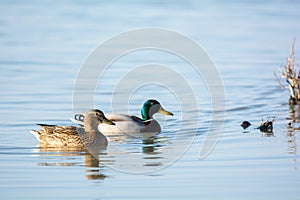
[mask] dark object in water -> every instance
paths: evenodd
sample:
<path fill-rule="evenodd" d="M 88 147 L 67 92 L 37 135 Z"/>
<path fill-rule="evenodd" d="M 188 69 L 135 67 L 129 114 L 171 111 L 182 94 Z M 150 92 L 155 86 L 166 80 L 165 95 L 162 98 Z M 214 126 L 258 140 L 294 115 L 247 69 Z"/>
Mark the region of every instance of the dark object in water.
<path fill-rule="evenodd" d="M 263 121 L 263 118 L 262 120 L 259 127 L 257 128 L 262 132 L 270 133 L 273 132 L 273 123 L 275 120 L 274 118 L 272 121 L 266 120 L 268 121 Z"/>
<path fill-rule="evenodd" d="M 287 128 L 293 131 L 296 130 L 300 130 L 300 126 L 296 127 L 293 126 L 295 125 L 291 123 L 291 122 L 289 122 Z"/>
<path fill-rule="evenodd" d="M 251 123 L 247 121 L 243 121 L 241 125 L 244 129 L 249 128 L 247 127 L 251 126 Z"/>

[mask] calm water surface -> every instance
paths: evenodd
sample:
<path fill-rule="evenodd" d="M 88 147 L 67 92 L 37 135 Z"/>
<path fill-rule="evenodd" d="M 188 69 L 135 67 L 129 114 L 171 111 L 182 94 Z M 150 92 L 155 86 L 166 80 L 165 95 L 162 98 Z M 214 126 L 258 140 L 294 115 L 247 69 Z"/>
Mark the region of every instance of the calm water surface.
<path fill-rule="evenodd" d="M 300 13 L 300 4 L 296 1 L 255 1 L 240 3 L 236 1 L 208 1 L 200 2 L 191 0 L 172 4 L 150 1 L 143 3 L 139 1 L 122 2 L 112 1 L 106 3 L 95 1 L 61 1 L 55 3 L 51 1 L 0 1 L 0 72 L 1 76 L 0 83 L 0 187 L 1 199 L 138 199 L 142 198 L 203 199 L 299 199 L 300 176 L 299 137 L 299 130 L 292 131 L 287 128 L 288 123 L 294 121 L 295 126 L 299 126 L 299 115 L 297 109 L 287 106 L 288 92 L 280 89 L 274 79 L 273 71 L 284 65 L 293 37 L 297 37 L 296 46 L 296 55 L 300 55 Z M 132 96 L 128 110 L 121 110 L 138 116 L 141 105 L 145 99 L 153 98 L 159 99 L 163 106 L 174 113 L 174 117 L 156 116 L 163 124 L 163 130 L 161 134 L 152 139 L 110 137 L 112 146 L 123 149 L 125 154 L 109 149 L 101 153 L 98 160 L 83 150 L 73 149 L 39 148 L 36 139 L 27 130 L 37 128 L 36 123 L 49 123 L 67 125 L 73 124 L 68 120 L 73 114 L 72 101 L 73 89 L 76 77 L 81 65 L 91 51 L 102 42 L 119 33 L 138 27 L 158 27 L 171 29 L 187 35 L 203 46 L 216 64 L 224 83 L 226 98 L 226 117 L 221 136 L 212 152 L 204 159 L 199 159 L 199 152 L 210 124 L 211 110 L 211 100 L 203 80 L 192 73 L 184 70 L 193 87 L 200 88 L 196 98 L 199 102 L 199 110 L 184 109 L 184 105 L 180 106 L 174 97 L 158 86 L 143 87 Z M 122 70 L 148 63 L 159 63 L 185 69 L 186 64 L 179 59 L 165 53 L 148 51 L 135 53 L 114 63 L 113 70 L 105 76 L 96 91 L 95 106 L 107 112 L 111 112 L 111 101 L 112 89 Z M 184 133 L 186 138 L 193 137 L 192 131 L 195 127 L 195 114 L 199 114 L 199 126 L 190 148 L 174 162 L 170 162 L 163 149 L 175 150 L 174 142 L 180 142 L 180 138 L 175 137 L 178 132 Z M 273 134 L 266 134 L 254 129 L 262 118 L 267 119 L 268 115 L 276 118 Z M 244 132 L 239 125 L 243 120 L 249 120 L 254 125 Z M 130 155 L 136 155 L 136 162 L 122 162 Z M 182 120 L 182 111 L 192 117 Z M 132 174 L 137 169 L 148 173 Z M 186 129 L 180 130 L 180 124 L 187 124 Z"/>

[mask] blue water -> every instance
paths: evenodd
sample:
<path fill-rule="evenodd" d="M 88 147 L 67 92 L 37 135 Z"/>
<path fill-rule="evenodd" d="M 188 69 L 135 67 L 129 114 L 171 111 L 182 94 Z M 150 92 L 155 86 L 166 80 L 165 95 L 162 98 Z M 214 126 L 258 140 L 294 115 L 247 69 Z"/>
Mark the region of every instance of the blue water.
<path fill-rule="evenodd" d="M 288 106 L 289 93 L 278 86 L 273 74 L 280 66 L 284 66 L 293 38 L 296 37 L 296 61 L 300 52 L 300 26 L 299 17 L 300 3 L 296 1 L 251 1 L 247 2 L 229 1 L 200 1 L 192 0 L 183 2 L 137 1 L 122 2 L 118 1 L 103 2 L 99 1 L 0 1 L 0 90 L 0 194 L 1 199 L 128 199 L 153 198 L 167 199 L 298 199 L 300 182 L 299 161 L 299 130 L 290 130 L 286 126 L 295 119 L 295 127 L 299 126 L 299 113 Z M 45 123 L 71 125 L 69 119 L 73 114 L 73 90 L 77 75 L 83 62 L 98 45 L 116 35 L 129 30 L 144 27 L 156 27 L 170 29 L 186 35 L 201 45 L 211 57 L 222 79 L 225 91 L 226 116 L 219 140 L 207 157 L 200 159 L 199 154 L 208 129 L 214 129 L 214 122 L 211 123 L 211 100 L 203 79 L 187 69 L 188 65 L 180 59 L 164 52 L 153 51 L 139 52 L 121 58 L 113 64 L 95 91 L 95 106 L 106 112 L 112 111 L 110 98 L 113 94 L 113 88 L 120 75 L 131 67 L 149 63 L 159 63 L 181 69 L 184 77 L 190 81 L 192 87 L 197 88 L 198 110 L 185 109 L 167 89 L 157 85 L 151 85 L 138 89 L 120 111 L 138 115 L 142 103 L 149 98 L 159 99 L 163 106 L 174 113 L 174 117 L 155 116 L 163 125 L 163 132 L 152 140 L 137 138 L 111 138 L 110 147 L 117 147 L 118 151 L 110 149 L 99 156 L 99 160 L 83 151 L 46 148 L 39 148 L 38 143 L 28 130 L 38 128 L 35 123 Z M 273 134 L 265 134 L 254 128 L 259 125 L 261 118 L 267 119 L 275 117 Z M 193 142 L 174 159 L 168 160 L 169 156 L 164 149 L 176 152 L 177 144 L 185 143 L 186 139 Z M 250 121 L 253 125 L 245 131 L 239 126 L 244 119 Z M 133 154 L 137 160 L 129 160 Z M 187 126 L 180 130 L 182 124 Z M 125 151 L 120 155 L 120 149 Z M 184 135 L 177 138 L 179 133 Z"/>

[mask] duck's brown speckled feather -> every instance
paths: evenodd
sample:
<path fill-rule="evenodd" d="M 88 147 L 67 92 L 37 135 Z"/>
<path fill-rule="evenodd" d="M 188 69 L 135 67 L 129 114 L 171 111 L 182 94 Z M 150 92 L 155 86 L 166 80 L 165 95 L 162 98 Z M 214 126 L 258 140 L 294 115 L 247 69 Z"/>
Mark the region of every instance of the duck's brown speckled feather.
<path fill-rule="evenodd" d="M 80 133 L 81 131 L 85 132 L 83 128 L 79 128 L 72 126 L 58 126 L 43 124 L 38 124 L 42 129 L 43 130 L 37 131 L 39 135 L 39 140 L 41 144 L 47 145 L 49 144 L 59 146 L 84 146 L 82 142 L 81 143 Z"/>

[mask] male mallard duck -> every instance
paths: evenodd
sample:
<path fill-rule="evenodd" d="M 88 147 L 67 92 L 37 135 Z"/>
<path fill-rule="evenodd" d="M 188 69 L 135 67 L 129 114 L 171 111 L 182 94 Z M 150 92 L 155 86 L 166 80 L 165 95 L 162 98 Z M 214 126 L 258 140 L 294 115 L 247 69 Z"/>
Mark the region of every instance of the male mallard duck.
<path fill-rule="evenodd" d="M 64 147 L 62 146 L 71 147 L 83 147 L 87 145 L 103 146 L 107 146 L 107 139 L 98 129 L 98 124 L 116 125 L 112 121 L 108 120 L 104 115 L 102 111 L 98 110 L 91 110 L 85 114 L 84 127 L 64 126 L 49 125 L 43 124 L 37 124 L 43 129 L 38 131 L 36 130 L 29 130 L 39 141 L 41 146 L 47 146 Z"/>
<path fill-rule="evenodd" d="M 150 136 L 161 132 L 161 128 L 159 124 L 153 117 L 154 113 L 159 113 L 167 115 L 174 115 L 170 112 L 165 110 L 157 100 L 150 99 L 145 102 L 142 107 L 141 112 L 142 118 L 134 116 L 123 114 L 106 114 L 107 119 L 113 121 L 117 126 L 109 126 L 106 124 L 99 124 L 98 129 L 104 134 L 113 134 L 128 133 L 126 134 L 135 133 L 140 133 L 145 134 L 150 133 L 149 137 Z M 82 114 L 76 114 L 71 120 L 75 123 L 82 125 L 86 117 Z"/>

